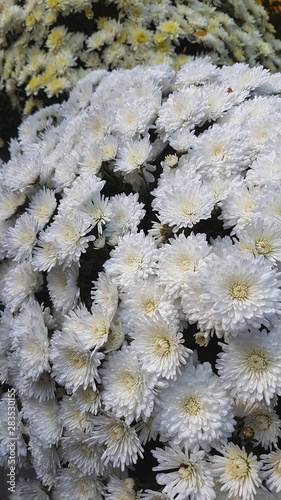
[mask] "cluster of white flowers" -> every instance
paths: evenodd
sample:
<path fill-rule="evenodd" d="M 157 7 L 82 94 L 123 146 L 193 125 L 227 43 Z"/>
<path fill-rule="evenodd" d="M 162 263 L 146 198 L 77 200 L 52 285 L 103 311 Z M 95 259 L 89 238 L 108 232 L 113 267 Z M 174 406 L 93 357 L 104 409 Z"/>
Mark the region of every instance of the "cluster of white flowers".
<path fill-rule="evenodd" d="M 207 57 L 188 62 L 177 74 L 168 65 L 93 72 L 78 82 L 65 103 L 42 109 L 21 124 L 17 140 L 10 141 L 10 161 L 1 164 L 0 205 L 0 297 L 2 305 L 0 332 L 0 375 L 2 383 L 15 389 L 18 408 L 16 416 L 18 468 L 31 463 L 38 479 L 28 482 L 20 480 L 11 499 L 96 500 L 170 500 L 242 500 L 277 499 L 281 489 L 281 421 L 278 415 L 278 398 L 281 394 L 281 227 L 281 165 L 280 160 L 281 74 L 270 75 L 267 69 L 240 64 L 219 68 Z M 3 466 L 7 458 L 7 399 L 5 393 L 0 405 L 0 446 Z"/>
<path fill-rule="evenodd" d="M 196 54 L 208 53 L 215 64 L 249 63 L 251 67 L 261 63 L 273 72 L 281 69 L 281 42 L 275 35 L 275 31 L 261 2 L 253 0 L 129 0 L 39 0 L 0 0 L 0 90 L 4 90 L 12 104 L 26 115 L 39 108 L 51 98 L 57 98 L 70 90 L 82 76 L 94 69 L 131 68 L 138 64 L 152 65 L 162 63 L 170 64 L 177 69 Z"/>

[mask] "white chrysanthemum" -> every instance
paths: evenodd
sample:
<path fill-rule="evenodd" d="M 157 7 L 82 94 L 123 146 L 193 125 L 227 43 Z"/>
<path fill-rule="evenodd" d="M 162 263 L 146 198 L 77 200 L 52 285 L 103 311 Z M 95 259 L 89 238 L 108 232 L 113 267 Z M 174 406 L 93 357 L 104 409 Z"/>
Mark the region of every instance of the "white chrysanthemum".
<path fill-rule="evenodd" d="M 35 246 L 32 259 L 32 266 L 34 270 L 44 271 L 48 271 L 52 269 L 56 265 L 58 261 L 58 256 L 54 247 L 50 241 L 47 241 L 48 237 L 48 230 L 46 233 L 42 232 L 40 234 L 37 242 L 37 246 Z"/>
<path fill-rule="evenodd" d="M 159 471 L 167 471 L 172 470 L 172 472 L 164 472 L 157 474 L 156 479 L 159 485 L 165 485 L 163 492 L 167 494 L 169 498 L 177 498 L 177 500 L 214 500 L 216 497 L 213 487 L 214 483 L 212 476 L 212 472 L 208 463 L 204 458 L 206 453 L 202 450 L 199 450 L 198 444 L 192 450 L 186 449 L 182 450 L 179 446 L 172 444 L 164 449 L 158 448 L 152 451 L 153 456 L 158 460 L 159 464 L 152 470 Z"/>
<path fill-rule="evenodd" d="M 262 479 L 266 480 L 266 484 L 269 489 L 275 493 L 279 493 L 281 490 L 281 450 L 277 449 L 276 451 L 273 451 L 268 454 L 262 454 L 261 459 L 263 463 L 261 474 Z"/>
<path fill-rule="evenodd" d="M 87 141 L 87 146 L 79 163 L 79 171 L 81 175 L 87 177 L 91 174 L 98 174 L 100 170 L 102 163 L 102 152 L 100 147 L 100 143 L 93 142 L 90 146 Z"/>
<path fill-rule="evenodd" d="M 119 349 L 122 345 L 125 339 L 125 334 L 123 330 L 122 326 L 120 322 L 111 322 L 111 323 L 108 334 L 108 338 L 105 344 L 103 345 L 103 349 L 105 353 L 111 352 L 111 351 Z"/>
<path fill-rule="evenodd" d="M 31 498 L 35 498 L 38 500 L 49 500 L 50 498 L 48 494 L 44 491 L 41 482 L 38 480 L 28 478 L 26 481 L 20 476 L 18 482 L 17 480 L 15 491 L 9 496 L 10 500 L 30 500 Z"/>
<path fill-rule="evenodd" d="M 205 184 L 212 193 L 216 204 L 215 207 L 220 207 L 223 199 L 224 201 L 234 189 L 237 184 L 241 185 L 242 176 L 238 175 L 232 178 L 230 183 L 230 179 L 222 174 L 217 175 L 213 175 L 208 179 L 206 179 Z"/>
<path fill-rule="evenodd" d="M 251 142 L 253 151 L 255 152 L 254 161 L 246 174 L 247 184 L 266 184 L 268 180 L 277 181 L 280 177 L 280 168 L 276 159 L 278 147 L 278 138 L 279 130 L 278 126 L 279 114 L 276 110 L 279 105 L 279 101 L 272 102 L 270 98 L 264 100 L 267 106 L 267 109 L 261 110 L 257 110 L 257 116 L 253 110 L 251 113 L 251 118 L 247 120 L 247 133 Z M 258 101 L 254 99 L 251 103 L 259 105 Z"/>
<path fill-rule="evenodd" d="M 207 219 L 211 217 L 211 213 L 214 206 L 214 200 L 211 191 L 197 178 L 193 178 L 178 170 L 172 181 L 170 176 L 167 180 L 167 185 L 154 190 L 154 194 L 155 198 L 152 203 L 153 210 L 158 212 L 157 216 L 162 224 L 167 224 L 172 227 L 175 232 L 182 228 L 192 228 L 194 224 L 203 219 Z"/>
<path fill-rule="evenodd" d="M 256 494 L 255 492 L 254 500 L 278 500 L 280 499 L 274 496 L 269 492 L 267 488 L 262 485 L 260 487 L 256 489 Z M 220 488 L 220 484 L 216 482 L 215 483 L 216 500 L 229 500 L 228 491 L 221 491 Z M 236 496 L 232 497 L 231 496 L 232 500 L 241 500 L 241 497 Z"/>
<path fill-rule="evenodd" d="M 227 492 L 227 498 L 238 500 L 254 500 L 256 491 L 261 484 L 261 480 L 259 477 L 259 471 L 261 466 L 258 461 L 256 456 L 251 453 L 247 454 L 244 447 L 241 448 L 233 443 L 228 443 L 222 450 L 222 456 L 216 455 L 212 457 L 212 469 L 215 479 L 220 486 L 220 490 Z"/>
<path fill-rule="evenodd" d="M 81 386 L 74 392 L 75 400 L 75 407 L 77 411 L 79 411 L 80 415 L 84 415 L 87 411 L 93 414 L 97 413 L 101 405 L 101 401 L 100 394 L 97 390 L 95 390 L 90 386 L 85 389 Z"/>
<path fill-rule="evenodd" d="M 36 183 L 39 177 L 40 173 L 40 163 L 38 160 L 37 155 L 21 155 L 20 157 L 12 159 L 6 164 L 5 173 L 5 185 L 13 191 L 18 191 L 25 192 Z M 16 169 L 16 175 L 15 172 L 15 167 Z M 17 162 L 14 164 L 12 163 Z"/>
<path fill-rule="evenodd" d="M 34 195 L 31 201 L 27 210 L 34 218 L 38 223 L 38 228 L 41 229 L 48 223 L 51 217 L 57 206 L 57 202 L 55 196 L 54 191 L 51 190 L 44 187 Z"/>
<path fill-rule="evenodd" d="M 86 143 L 98 141 L 99 142 L 105 138 L 111 131 L 113 118 L 112 111 L 110 108 L 110 105 L 105 104 L 101 101 L 100 105 L 90 105 L 87 109 L 86 113 L 87 113 L 82 126 L 82 138 Z"/>
<path fill-rule="evenodd" d="M 261 66 L 250 68 L 248 64 L 244 63 L 236 63 L 232 66 L 223 66 L 220 72 L 219 76 L 219 80 L 225 83 L 230 85 L 234 90 L 246 90 L 250 91 L 261 85 L 265 84 L 270 78 L 270 74 L 269 70 L 264 68 Z"/>
<path fill-rule="evenodd" d="M 106 342 L 108 335 L 109 322 L 107 316 L 103 314 L 103 312 L 100 306 L 94 304 L 90 313 L 84 305 L 82 305 L 73 310 L 71 310 L 64 320 L 62 328 L 66 333 L 77 335 L 79 339 L 87 349 L 98 349 Z"/>
<path fill-rule="evenodd" d="M 86 202 L 91 200 L 102 190 L 106 183 L 106 181 L 101 179 L 94 174 L 88 174 L 88 175 L 76 177 L 71 187 L 72 188 L 64 188 L 64 195 L 60 201 L 59 210 L 59 214 L 68 217 L 72 220 L 77 210 L 80 206 L 82 202 Z M 82 216 L 82 223 L 84 219 Z M 78 218 L 77 223 L 80 222 Z M 80 220 L 81 223 L 81 217 Z"/>
<path fill-rule="evenodd" d="M 0 219 L 1 221 L 5 220 L 9 218 L 17 211 L 18 207 L 22 205 L 25 201 L 26 197 L 23 193 L 16 191 L 18 192 L 11 192 L 10 190 L 2 189 L 0 191 Z"/>
<path fill-rule="evenodd" d="M 116 136 L 112 135 L 108 135 L 104 140 L 102 143 L 101 149 L 102 153 L 102 160 L 104 161 L 108 161 L 112 160 L 116 157 L 118 144 L 118 139 Z"/>
<path fill-rule="evenodd" d="M 152 157 L 152 146 L 148 137 L 147 136 L 142 139 L 129 140 L 122 144 L 118 149 L 117 158 L 116 158 L 114 170 L 123 174 L 125 182 L 130 183 L 134 190 L 138 190 L 143 186 L 154 181 L 154 177 L 151 172 L 156 171 L 156 166 L 149 164 L 148 162 Z"/>
<path fill-rule="evenodd" d="M 37 478 L 41 480 L 42 484 L 50 489 L 55 484 L 56 480 L 57 473 L 61 466 L 56 446 L 54 445 L 47 447 L 45 443 L 42 444 L 38 439 L 34 439 L 29 441 L 29 450 L 31 454 L 31 462 L 35 471 Z"/>
<path fill-rule="evenodd" d="M 115 467 L 120 467 L 121 471 L 125 471 L 125 467 L 136 463 L 139 457 L 143 458 L 143 448 L 138 437 L 135 429 L 113 415 L 105 414 L 93 417 L 91 420 L 93 424 L 93 429 L 91 436 L 88 440 L 89 444 L 103 446 L 104 451 L 100 459 L 104 461 L 105 467 L 109 464 Z"/>
<path fill-rule="evenodd" d="M 99 382 L 100 380 L 98 372 L 98 368 L 104 356 L 101 352 L 92 352 L 86 347 L 77 334 L 62 332 L 55 332 L 51 340 L 50 358 L 53 364 L 52 368 L 54 377 L 58 384 L 65 386 L 67 390 L 75 391 L 80 386 L 86 389 L 90 384 L 95 391 L 96 386 L 96 381 Z"/>
<path fill-rule="evenodd" d="M 11 260 L 5 269 L 5 273 L 1 280 L 1 288 L 0 295 L 2 303 L 4 304 L 13 312 L 17 311 L 26 300 L 30 299 L 34 299 L 34 294 L 40 290 L 43 283 L 43 278 L 40 272 L 34 270 L 29 262 L 15 263 Z"/>
<path fill-rule="evenodd" d="M 124 330 L 129 333 L 133 329 L 137 319 L 143 318 L 146 315 L 153 317 L 158 310 L 163 318 L 172 320 L 177 317 L 178 311 L 172 300 L 170 300 L 163 286 L 159 286 L 158 280 L 152 277 L 145 280 L 139 280 L 126 288 L 124 292 L 120 294 L 121 301 L 118 312 L 118 316 L 123 325 Z"/>
<path fill-rule="evenodd" d="M 73 262 L 71 266 L 64 269 L 62 267 L 57 265 L 50 270 L 47 276 L 47 286 L 51 300 L 55 309 L 61 310 L 63 314 L 76 306 L 80 295 L 80 290 L 78 286 L 79 268 L 78 263 Z"/>
<path fill-rule="evenodd" d="M 227 344 L 220 344 L 224 352 L 218 353 L 217 367 L 221 382 L 231 395 L 239 400 L 251 403 L 264 400 L 269 405 L 276 392 L 281 393 L 281 348 L 279 339 L 275 332 L 267 333 L 264 329 L 262 332 L 254 331 L 246 339 L 241 335 L 237 337 L 229 337 Z"/>
<path fill-rule="evenodd" d="M 126 136 L 129 138 L 142 134 L 142 135 L 146 133 L 150 124 L 154 117 L 153 109 L 149 109 L 145 104 L 146 104 L 142 99 L 132 98 L 134 96 L 130 96 L 131 98 L 120 107 L 117 112 L 115 118 L 115 122 L 113 126 L 113 130 L 118 133 L 122 136 Z M 160 98 L 161 100 L 161 93 Z"/>
<path fill-rule="evenodd" d="M 244 422 L 244 426 L 253 429 L 254 433 L 254 440 L 253 445 L 255 446 L 260 444 L 263 448 L 272 450 L 272 446 L 277 447 L 278 439 L 281 435 L 281 421 L 277 414 L 274 410 L 269 408 L 270 409 L 255 409 L 246 415 Z"/>
<path fill-rule="evenodd" d="M 58 416 L 59 405 L 56 399 L 52 400 L 39 402 L 34 399 L 23 401 L 23 410 L 24 416 L 28 421 L 28 432 L 33 440 L 39 440 L 42 446 L 49 447 L 53 445 L 57 445 L 62 433 L 62 425 Z M 40 415 L 40 420 L 37 416 Z"/>
<path fill-rule="evenodd" d="M 48 330 L 45 325 L 41 307 L 37 302 L 30 301 L 24 303 L 19 314 L 14 320 L 13 327 L 11 334 L 12 339 L 11 346 L 16 356 L 19 368 L 19 376 L 30 381 L 36 381 L 44 371 L 50 372 L 50 368 L 48 356 L 49 345 L 48 334 Z"/>
<path fill-rule="evenodd" d="M 199 273 L 193 273 L 186 277 L 185 283 L 182 288 L 181 301 L 181 306 L 184 313 L 190 324 L 197 323 L 198 329 L 204 337 L 208 338 L 210 334 L 215 330 L 218 337 L 222 337 L 224 333 L 221 326 L 221 322 L 219 323 L 214 322 L 211 312 L 206 309 L 204 304 L 201 299 L 204 290 L 203 289 L 200 281 L 200 277 Z"/>
<path fill-rule="evenodd" d="M 258 155 L 256 159 L 252 164 L 246 175 L 246 180 L 248 185 L 254 184 L 262 186 L 272 182 L 275 183 L 280 183 L 281 177 L 281 168 L 279 160 L 280 156 L 280 149 L 279 142 L 273 140 L 271 141 L 267 141 L 265 149 L 263 153 Z M 276 120 L 274 120 L 274 126 L 276 129 Z M 259 132 L 260 130 L 260 123 L 259 126 Z M 264 117 L 261 118 L 264 120 Z"/>
<path fill-rule="evenodd" d="M 114 170 L 123 172 L 125 174 L 130 174 L 133 170 L 138 169 L 143 166 L 146 162 L 149 156 L 151 149 L 151 145 L 148 136 L 143 139 L 139 140 L 134 140 L 128 141 L 118 149 L 118 152 Z"/>
<path fill-rule="evenodd" d="M 97 226 L 99 234 L 102 234 L 103 227 L 110 219 L 111 211 L 108 205 L 108 198 L 106 198 L 98 192 L 99 193 L 94 193 L 91 199 L 82 202 L 77 208 L 77 213 L 83 216 L 88 218 L 92 228 Z"/>
<path fill-rule="evenodd" d="M 204 261 L 198 271 L 201 286 L 203 291 L 200 296 L 206 310 L 213 317 L 213 327 L 217 323 L 221 323 L 222 329 L 235 335 L 239 332 L 249 327 L 258 328 L 262 325 L 267 326 L 281 313 L 280 306 L 281 292 L 277 273 L 262 256 L 256 258 L 252 255 L 242 254 L 234 250 L 228 254 L 224 253 L 223 258 L 213 255 Z M 192 280 L 187 278 L 184 292 L 185 296 L 185 310 L 188 320 L 188 298 L 189 288 L 192 284 Z"/>
<path fill-rule="evenodd" d="M 111 409 L 114 414 L 118 417 L 124 417 L 126 423 L 131 424 L 133 420 L 138 420 L 140 417 L 145 418 L 149 418 L 153 410 L 156 391 L 157 377 L 155 373 L 146 371 L 139 362 L 136 352 L 129 347 L 125 346 L 119 351 L 114 351 L 108 355 L 100 371 L 103 388 L 101 395 L 102 402 L 106 410 Z"/>
<path fill-rule="evenodd" d="M 192 87 L 176 91 L 169 95 L 167 100 L 160 109 L 156 123 L 160 136 L 166 141 L 168 134 L 176 131 L 184 127 L 192 129 L 197 125 L 203 122 L 208 110 L 206 99 L 204 101 L 203 93 L 197 87 Z"/>
<path fill-rule="evenodd" d="M 7 256 L 18 262 L 23 262 L 30 259 L 34 245 L 35 245 L 37 230 L 38 232 L 38 224 L 34 217 L 28 213 L 24 213 L 17 219 L 15 225 L 9 228 L 4 237 L 2 244 L 4 248 L 7 252 Z"/>
<path fill-rule="evenodd" d="M 233 231 L 239 229 L 243 229 L 248 224 L 252 217 L 253 210 L 257 205 L 257 198 L 260 193 L 256 188 L 248 188 L 242 181 L 241 184 L 236 183 L 232 192 L 231 191 L 221 204 L 222 212 L 218 218 L 223 220 L 224 229 L 234 227 Z M 257 213 L 261 216 L 260 209 Z"/>
<path fill-rule="evenodd" d="M 79 477 L 76 469 L 71 464 L 70 468 L 63 468 L 59 470 L 54 489 L 52 491 L 53 500 L 72 500 L 76 499 L 83 500 L 93 499 L 98 500 L 103 500 L 103 485 L 99 480 L 95 478 L 93 474 Z"/>
<path fill-rule="evenodd" d="M 274 263 L 276 260 L 281 261 L 281 227 L 270 220 L 258 218 L 257 220 L 254 220 L 241 231 L 236 232 L 239 240 L 236 244 L 241 251 L 251 252 L 254 256 L 263 255 L 268 260 Z"/>
<path fill-rule="evenodd" d="M 188 275 L 182 288 L 181 299 L 181 303 L 182 309 L 185 314 L 186 318 L 190 324 L 197 323 L 198 329 L 207 339 L 214 330 L 219 338 L 223 336 L 225 332 L 222 329 L 221 322 L 215 322 L 211 310 L 206 309 L 204 302 L 200 299 L 204 291 L 201 282 L 200 274 L 197 272 Z"/>
<path fill-rule="evenodd" d="M 187 238 L 183 234 L 177 235 L 174 239 L 170 239 L 168 244 L 163 245 L 159 251 L 158 266 L 158 280 L 160 284 L 165 286 L 169 296 L 174 297 L 179 295 L 186 278 L 187 273 L 196 272 L 201 261 L 210 253 L 211 249 L 206 240 L 206 235 L 200 233 L 196 234 L 191 233 Z"/>
<path fill-rule="evenodd" d="M 210 58 L 208 56 L 197 58 L 194 60 L 189 61 L 181 67 L 176 76 L 175 87 L 177 88 L 181 88 L 192 85 L 197 85 L 205 83 L 216 79 L 219 73 L 218 68 L 212 63 Z"/>
<path fill-rule="evenodd" d="M 78 477 L 82 477 L 86 475 L 94 475 L 94 477 L 104 474 L 104 464 L 102 458 L 102 450 L 99 445 L 89 444 L 90 434 L 84 432 L 78 429 L 75 429 L 71 431 L 67 431 L 61 439 L 61 449 L 62 463 L 66 463 L 69 462 L 77 468 L 77 473 Z"/>
<path fill-rule="evenodd" d="M 231 108 L 236 105 L 241 103 L 247 97 L 248 93 L 247 91 L 233 91 L 230 86 L 227 90 L 224 86 L 219 85 L 216 81 L 204 86 L 203 91 L 206 95 L 208 110 L 207 116 L 209 121 L 213 121 L 223 117 L 224 114 Z"/>
<path fill-rule="evenodd" d="M 214 175 L 223 175 L 229 178 L 238 174 L 242 174 L 251 162 L 251 157 L 252 153 L 249 141 L 245 130 L 229 124 L 223 125 L 215 124 L 195 140 L 189 157 L 191 162 L 199 158 L 203 160 L 203 162 L 198 170 L 203 177 L 210 180 Z"/>
<path fill-rule="evenodd" d="M 137 201 L 139 197 L 138 193 L 126 195 L 125 192 L 110 198 L 109 203 L 111 214 L 109 222 L 106 225 L 104 233 L 109 244 L 113 246 L 117 244 L 118 240 L 118 236 L 122 236 L 126 233 L 137 229 L 137 227 L 145 215 L 144 204 Z"/>
<path fill-rule="evenodd" d="M 108 317 L 109 322 L 112 320 L 117 310 L 118 304 L 118 292 L 117 287 L 106 273 L 100 272 L 97 281 L 93 282 L 94 286 L 91 292 L 91 297 L 94 303 L 100 306 L 104 315 Z"/>
<path fill-rule="evenodd" d="M 13 384 L 17 387 L 20 397 L 25 398 L 33 398 L 40 402 L 42 401 L 53 400 L 55 397 L 55 382 L 50 373 L 45 371 L 40 373 L 39 377 L 35 380 L 28 378 L 23 378 L 19 376 L 13 379 Z"/>
<path fill-rule="evenodd" d="M 269 219 L 274 222 L 280 226 L 281 222 L 281 191 L 280 182 L 274 183 L 269 182 L 264 188 L 259 198 L 257 204 L 257 208 L 253 209 L 253 213 L 258 215 L 262 214 L 263 218 Z"/>
<path fill-rule="evenodd" d="M 104 264 L 104 270 L 112 278 L 113 282 L 124 287 L 129 284 L 140 278 L 146 279 L 150 275 L 154 273 L 157 263 L 156 263 L 158 252 L 157 248 L 152 236 L 148 235 L 146 236 L 142 230 L 140 233 L 136 233 L 126 234 L 118 240 L 118 246 L 110 252 L 110 258 Z"/>
<path fill-rule="evenodd" d="M 106 489 L 107 489 L 107 493 L 105 493 L 104 499 L 107 500 L 137 500 L 137 494 L 135 488 L 135 481 L 131 478 L 127 478 L 123 480 L 115 476 L 111 475 L 108 482 Z"/>
<path fill-rule="evenodd" d="M 78 262 L 82 253 L 85 253 L 90 241 L 94 241 L 95 237 L 87 234 L 91 231 L 93 226 L 88 219 L 76 213 L 72 217 L 68 216 L 58 215 L 46 234 L 44 240 L 52 245 L 52 247 L 58 259 L 58 263 L 64 267 L 71 265 L 73 261 Z"/>
<path fill-rule="evenodd" d="M 58 193 L 65 188 L 71 186 L 77 175 L 78 171 L 78 151 L 72 150 L 70 149 L 70 145 L 62 139 L 62 141 L 57 148 L 58 157 L 55 166 L 54 173 L 52 179 L 52 185 Z M 65 151 L 61 150 L 63 144 Z"/>
<path fill-rule="evenodd" d="M 71 396 L 64 395 L 62 399 L 59 403 L 60 407 L 58 416 L 60 422 L 67 431 L 70 431 L 74 429 L 79 429 L 88 433 L 91 429 L 91 425 L 88 420 L 91 415 L 90 412 L 85 410 L 82 415 L 77 408 L 76 401 L 77 403 L 76 392 Z"/>
<path fill-rule="evenodd" d="M 151 427 L 153 421 L 156 414 L 155 409 L 154 409 L 150 417 L 146 420 L 140 420 L 140 421 L 136 423 L 135 428 L 138 434 L 138 436 L 142 445 L 144 445 L 148 442 L 152 440 L 156 440 L 158 435 L 158 431 L 153 431 Z"/>
<path fill-rule="evenodd" d="M 158 408 L 158 412 L 152 424 L 152 429 L 159 432 L 161 441 L 170 441 L 178 445 L 189 448 L 198 443 L 202 448 L 209 450 L 211 446 L 218 446 L 222 443 L 225 443 L 227 438 L 230 437 L 234 429 L 233 425 L 234 421 L 231 408 L 231 399 L 227 394 L 222 385 L 219 378 L 212 371 L 210 364 L 206 363 L 199 365 L 195 368 L 191 362 L 188 362 L 182 374 L 166 388 L 159 393 L 157 400 Z"/>
<path fill-rule="evenodd" d="M 185 363 L 192 351 L 183 345 L 184 341 L 182 334 L 176 323 L 164 320 L 158 310 L 151 319 L 147 316 L 140 319 L 136 323 L 130 335 L 134 339 L 132 344 L 137 354 L 141 364 L 144 369 L 159 376 L 166 378 L 175 378 L 177 372 L 181 365 Z"/>
<path fill-rule="evenodd" d="M 175 132 L 169 134 L 168 140 L 171 147 L 180 153 L 186 153 L 193 145 L 196 137 L 193 130 L 190 131 L 188 128 L 183 128 Z"/>

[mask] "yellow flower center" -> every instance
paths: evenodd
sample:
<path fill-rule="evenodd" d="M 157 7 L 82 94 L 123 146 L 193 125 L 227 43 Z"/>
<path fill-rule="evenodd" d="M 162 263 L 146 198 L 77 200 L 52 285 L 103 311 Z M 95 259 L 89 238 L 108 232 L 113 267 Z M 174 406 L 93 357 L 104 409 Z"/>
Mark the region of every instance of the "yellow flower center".
<path fill-rule="evenodd" d="M 161 24 L 161 31 L 162 31 L 168 34 L 172 35 L 176 34 L 178 30 L 178 26 L 175 22 L 171 21 L 166 21 Z"/>
<path fill-rule="evenodd" d="M 250 465 L 247 459 L 247 458 L 242 457 L 238 457 L 236 458 L 230 459 L 228 466 L 228 473 L 233 480 L 240 480 L 245 478 L 249 475 L 250 469 Z"/>
<path fill-rule="evenodd" d="M 130 374 L 126 372 L 123 377 L 123 383 L 126 388 L 126 389 L 130 389 L 134 387 L 136 383 L 135 378 Z"/>
<path fill-rule="evenodd" d="M 147 32 L 143 30 L 139 30 L 135 32 L 134 37 L 134 41 L 141 45 L 147 43 L 147 42 L 149 38 Z"/>
<path fill-rule="evenodd" d="M 191 396 L 187 398 L 186 398 L 184 402 L 184 408 L 186 413 L 191 416 L 195 416 L 199 414 L 201 411 L 201 406 L 199 402 L 195 397 Z"/>
<path fill-rule="evenodd" d="M 170 343 L 168 339 L 163 337 L 157 337 L 154 344 L 155 349 L 158 355 L 162 356 L 167 354 L 170 350 Z"/>
<path fill-rule="evenodd" d="M 72 358 L 71 357 L 73 365 L 76 370 L 84 367 L 86 363 L 86 357 L 78 353 L 73 353 Z"/>
<path fill-rule="evenodd" d="M 103 323 L 98 323 L 98 324 L 94 326 L 93 332 L 94 334 L 94 338 L 97 340 L 102 339 L 107 333 L 107 331 L 105 323 L 101 322 Z"/>
<path fill-rule="evenodd" d="M 224 158 L 225 152 L 222 146 L 220 145 L 215 145 L 213 149 L 213 156 L 218 160 L 223 160 Z"/>
<path fill-rule="evenodd" d="M 186 465 L 182 465 L 178 471 L 181 478 L 182 479 L 186 481 L 190 481 L 194 475 L 194 470 L 192 466 L 191 465 L 187 466 Z"/>
<path fill-rule="evenodd" d="M 267 368 L 268 362 L 266 356 L 261 352 L 254 351 L 248 355 L 246 360 L 248 368 L 252 371 L 255 372 L 259 372 L 263 371 Z"/>
<path fill-rule="evenodd" d="M 115 424 L 111 427 L 110 432 L 110 437 L 114 440 L 121 440 L 124 434 L 123 424 Z"/>
<path fill-rule="evenodd" d="M 238 283 L 234 284 L 230 287 L 230 295 L 232 299 L 236 300 L 241 301 L 245 300 L 248 296 L 249 288 L 243 281 L 242 283 Z"/>
<path fill-rule="evenodd" d="M 191 262 L 190 259 L 186 258 L 184 258 L 181 263 L 180 266 L 183 271 L 185 271 L 189 270 L 191 266 Z"/>
<path fill-rule="evenodd" d="M 248 199 L 247 201 L 246 199 L 244 206 L 243 204 L 243 208 L 244 212 L 249 213 L 250 213 L 252 208 L 256 207 L 256 205 L 253 201 Z"/>
<path fill-rule="evenodd" d="M 265 431 L 271 428 L 271 419 L 267 416 L 269 415 L 260 414 L 256 416 L 254 422 L 255 422 L 255 426 L 260 430 L 264 430 Z"/>
<path fill-rule="evenodd" d="M 137 262 L 137 260 L 135 256 L 129 256 L 127 260 L 127 263 L 129 267 L 131 267 L 135 266 L 135 265 Z"/>
<path fill-rule="evenodd" d="M 196 214 L 195 207 L 194 203 L 186 202 L 184 206 L 182 207 L 182 211 L 183 215 L 188 216 L 194 216 Z"/>
<path fill-rule="evenodd" d="M 144 311 L 148 314 L 153 312 L 155 311 L 157 306 L 154 300 L 152 299 L 148 299 L 144 302 L 143 307 Z"/>
<path fill-rule="evenodd" d="M 166 156 L 164 162 L 165 160 L 165 165 L 169 166 L 171 168 L 175 168 L 178 163 L 178 157 L 175 155 L 174 155 L 171 154 Z"/>
<path fill-rule="evenodd" d="M 271 245 L 268 240 L 264 238 L 261 238 L 255 241 L 255 246 L 258 253 L 264 255 L 270 252 L 271 248 Z"/>

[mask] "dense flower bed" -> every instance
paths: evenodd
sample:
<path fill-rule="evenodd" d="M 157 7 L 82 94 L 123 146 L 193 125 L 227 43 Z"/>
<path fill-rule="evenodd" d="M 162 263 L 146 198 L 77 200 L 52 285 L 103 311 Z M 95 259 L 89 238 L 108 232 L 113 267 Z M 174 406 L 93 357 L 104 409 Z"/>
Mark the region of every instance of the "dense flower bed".
<path fill-rule="evenodd" d="M 273 72 L 281 69 L 281 41 L 275 37 L 273 28 L 263 7 L 253 0 L 220 1 L 200 0 L 163 0 L 133 1 L 113 0 L 107 2 L 96 0 L 46 0 L 42 1 L 30 0 L 19 1 L 0 0 L 0 65 L 3 114 L 9 105 L 7 97 L 20 114 L 28 115 L 37 108 L 63 98 L 81 77 L 93 69 L 130 68 L 138 64 L 150 64 L 167 63 L 178 69 L 195 54 L 208 53 L 215 64 L 232 64 L 236 62 L 245 62 L 251 65 L 262 64 Z M 9 136 L 3 123 L 0 135 L 5 141 Z M 8 123 L 11 114 L 6 113 Z"/>
<path fill-rule="evenodd" d="M 207 57 L 188 62 L 176 75 L 169 65 L 91 72 L 75 86 L 66 102 L 42 109 L 21 123 L 18 139 L 10 142 L 11 159 L 1 165 L 0 217 L 1 241 L 0 297 L 3 307 L 0 332 L 1 381 L 16 394 L 18 476 L 23 465 L 32 464 L 38 480 L 19 481 L 12 500 L 36 498 L 45 499 L 178 499 L 277 499 L 281 489 L 280 419 L 276 408 L 281 391 L 281 345 L 280 341 L 281 295 L 279 270 L 281 258 L 281 175 L 280 158 L 281 74 L 270 75 L 267 69 L 240 64 L 219 68 Z M 8 391 L 0 404 L 0 432 L 1 466 L 8 464 Z"/>

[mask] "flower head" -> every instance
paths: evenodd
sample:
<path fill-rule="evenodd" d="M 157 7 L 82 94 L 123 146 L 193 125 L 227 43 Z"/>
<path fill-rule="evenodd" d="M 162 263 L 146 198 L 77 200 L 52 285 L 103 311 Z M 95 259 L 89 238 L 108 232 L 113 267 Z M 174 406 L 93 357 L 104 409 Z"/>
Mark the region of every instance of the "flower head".
<path fill-rule="evenodd" d="M 229 442 L 222 450 L 222 456 L 215 455 L 212 460 L 212 470 L 215 478 L 219 483 L 221 491 L 226 491 L 228 495 L 228 498 L 237 498 L 243 500 L 246 498 L 250 500 L 254 500 L 255 496 L 256 490 L 261 484 L 261 480 L 259 476 L 260 465 L 256 457 L 252 453 L 247 454 L 244 447 L 239 448 L 239 446 Z"/>

